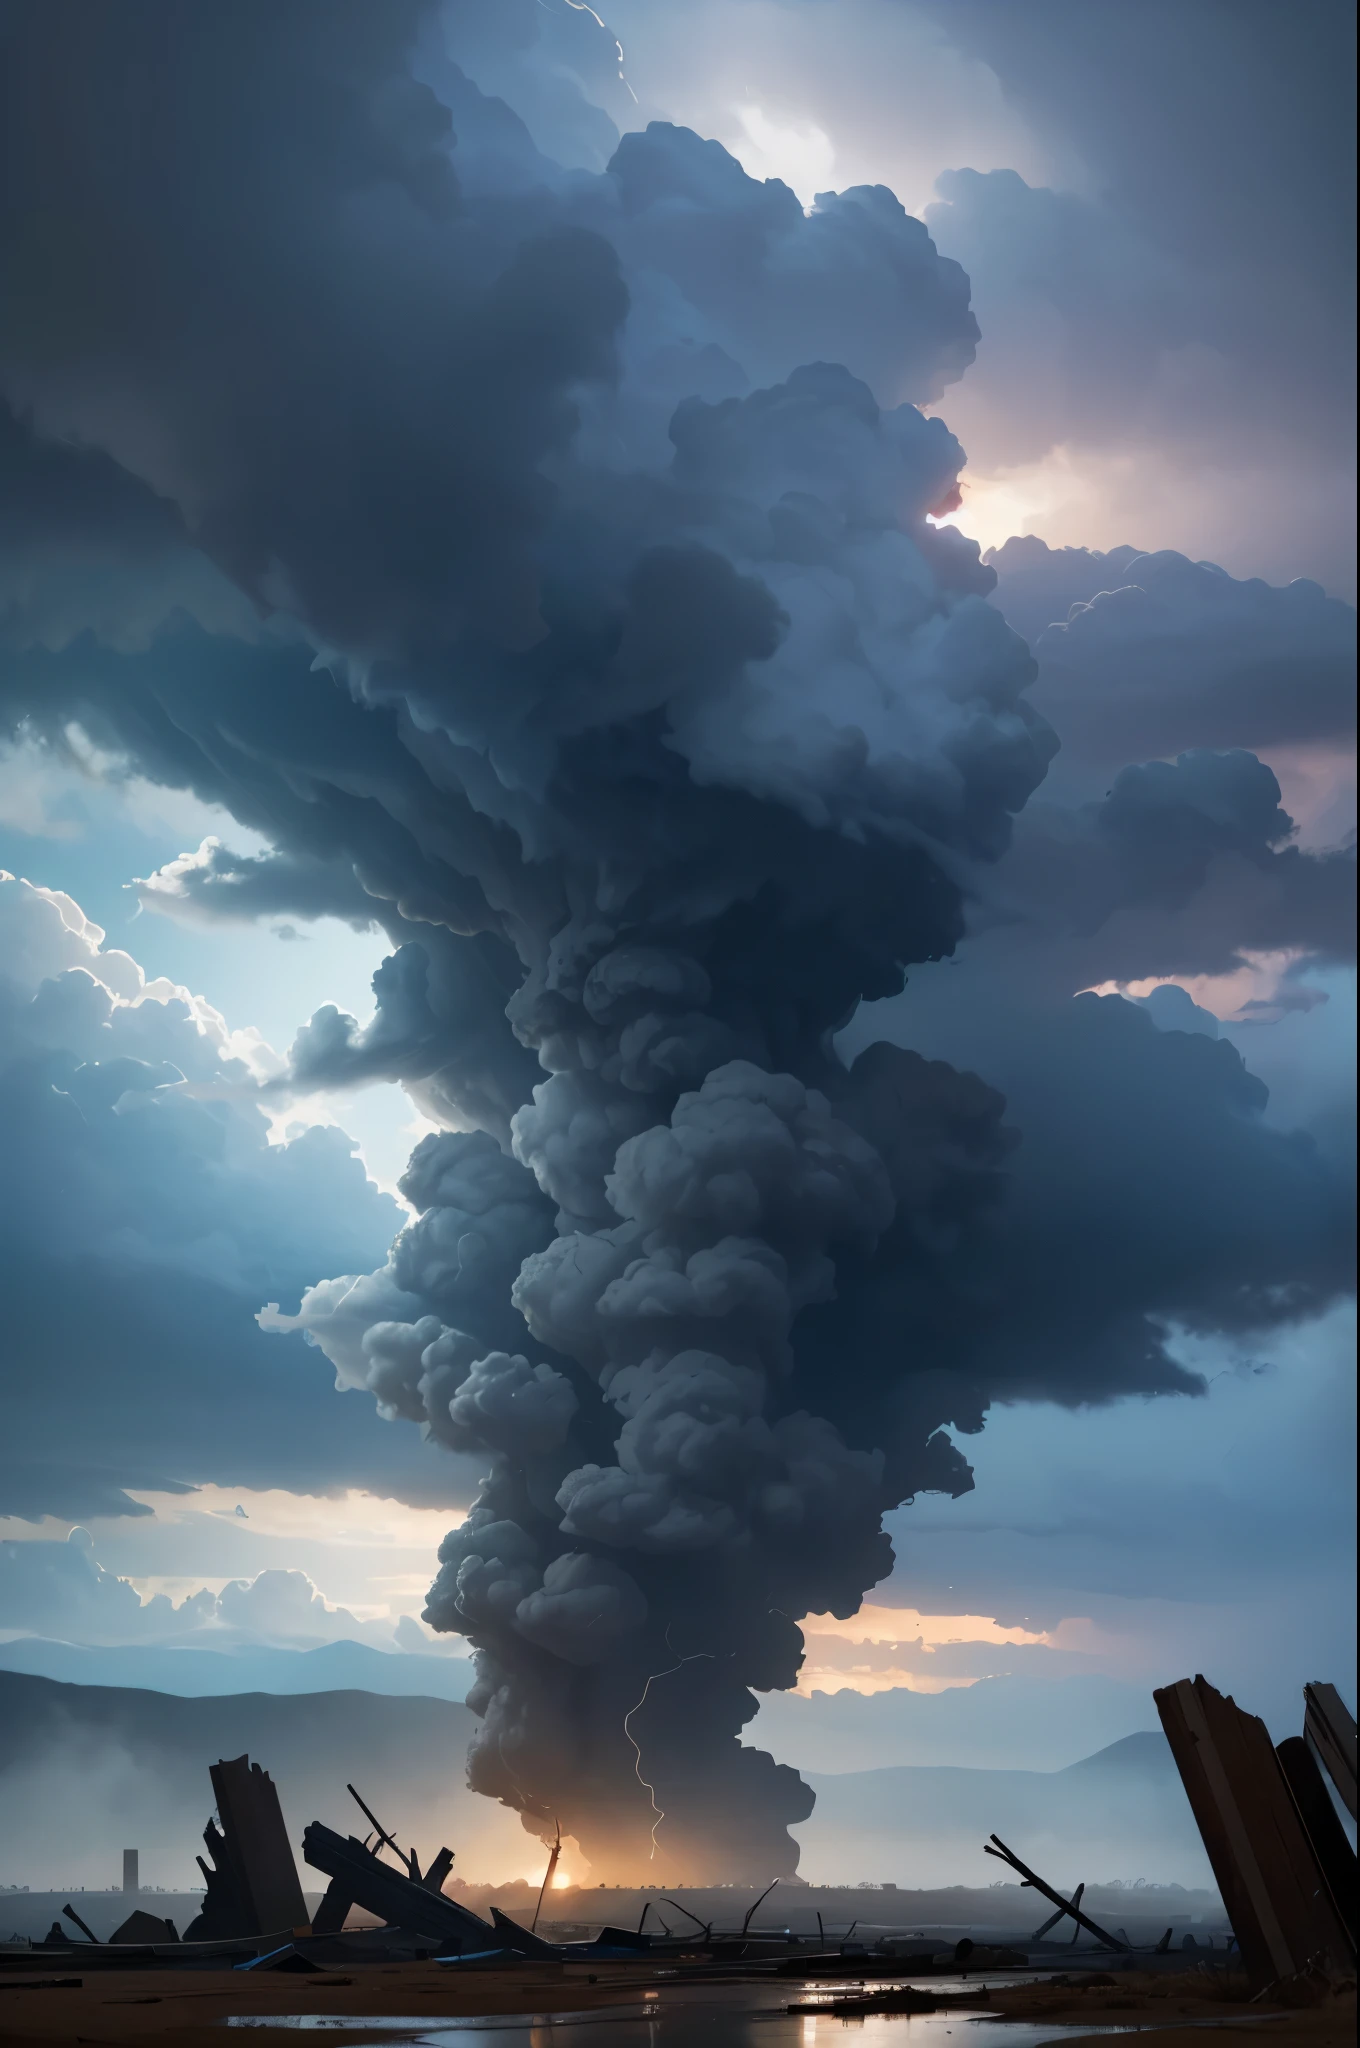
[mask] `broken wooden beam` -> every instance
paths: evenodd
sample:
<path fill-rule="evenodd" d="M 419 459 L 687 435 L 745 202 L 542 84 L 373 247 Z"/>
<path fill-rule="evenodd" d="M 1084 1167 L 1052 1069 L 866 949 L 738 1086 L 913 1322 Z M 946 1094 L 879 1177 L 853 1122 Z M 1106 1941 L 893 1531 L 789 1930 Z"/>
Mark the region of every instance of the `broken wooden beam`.
<path fill-rule="evenodd" d="M 250 1926 L 251 1916 L 220 1830 L 210 1817 L 203 1831 L 203 1840 L 211 1861 L 207 1863 L 201 1855 L 195 1858 L 205 1881 L 205 1894 L 201 1911 L 186 1927 L 184 1939 L 191 1942 L 236 1938 L 260 1931 Z"/>
<path fill-rule="evenodd" d="M 1305 1685 L 1305 1737 L 1316 1752 L 1353 1819 L 1357 1818 L 1357 1725 L 1335 1686 L 1327 1683 L 1316 1682 Z"/>
<path fill-rule="evenodd" d="M 1070 1901 L 1062 1906 L 1046 1919 L 1030 1938 L 1034 1942 L 1044 1939 L 1052 1928 L 1080 1906 L 1085 1887 L 1084 1881 L 1078 1885 Z M 1073 1941 L 1074 1945 L 1080 1931 L 1079 1923 L 1074 1926 Z"/>
<path fill-rule="evenodd" d="M 531 1932 L 536 1931 L 544 1898 L 551 1884 L 560 1859 L 561 1847 L 560 1826 L 551 1849 L 549 1859 L 531 1923 Z"/>
<path fill-rule="evenodd" d="M 354 1837 L 344 1838 L 317 1821 L 304 1830 L 303 1852 L 306 1862 L 339 1884 L 353 1902 L 390 1925 L 400 1926 L 451 1952 L 513 1948 L 518 1954 L 537 1953 L 546 1948 L 509 1922 L 494 1927 L 451 1899 L 431 1891 L 382 1861 Z"/>
<path fill-rule="evenodd" d="M 1024 1884 L 1036 1889 L 1106 1947 L 1114 1951 L 1126 1951 L 1131 1944 L 1100 1927 L 1076 1905 L 1075 1900 L 1069 1902 L 1028 1867 L 994 1833 L 989 1840 L 994 1846 L 984 1845 L 984 1852 L 1008 1863 L 1021 1877 Z"/>
<path fill-rule="evenodd" d="M 179 1942 L 179 1936 L 172 1921 L 139 1908 L 128 1915 L 109 1937 L 108 1946 L 144 1946 Z"/>
<path fill-rule="evenodd" d="M 503 1947 L 520 1956 L 546 1959 L 559 1957 L 561 1953 L 559 1946 L 546 1941 L 524 1928 L 493 1906 L 491 1910 L 492 1923 Z"/>
<path fill-rule="evenodd" d="M 314 1935 L 334 1934 L 342 1931 L 349 1912 L 355 1902 L 345 1881 L 333 1877 L 312 1919 L 311 1926 Z"/>
<path fill-rule="evenodd" d="M 1344 1971 L 1354 1965 L 1354 1945 L 1334 1906 L 1265 1724 L 1198 1677 L 1153 1692 L 1155 1702 L 1251 1980 L 1258 1989 L 1314 1966 Z"/>
<path fill-rule="evenodd" d="M 100 1946 L 99 1940 L 70 1904 L 66 1903 L 62 1909 L 63 1915 L 72 1921 L 75 1926 L 84 1934 L 89 1942 L 96 1946 Z M 54 1929 L 58 1925 L 54 1921 Z"/>
<path fill-rule="evenodd" d="M 746 1937 L 753 1917 L 757 1909 L 779 1882 L 779 1878 L 775 1878 L 757 1898 L 747 1912 L 744 1918 L 741 1931 L 742 1938 Z"/>
<path fill-rule="evenodd" d="M 1276 1753 L 1302 1823 L 1340 1919 L 1355 1940 L 1357 1917 L 1357 1856 L 1346 1837 L 1314 1753 L 1302 1737 L 1292 1737 L 1277 1745 Z"/>
<path fill-rule="evenodd" d="M 416 1882 L 420 1882 L 420 1873 L 414 1850 L 408 1855 L 401 1850 L 395 1838 L 383 1828 L 376 1816 L 356 1790 L 352 1783 L 347 1783 L 346 1789 L 372 1825 L 380 1844 L 389 1848 L 406 1867 L 408 1875 Z"/>
<path fill-rule="evenodd" d="M 264 1934 L 305 1929 L 309 1921 L 306 1907 L 276 1788 L 268 1773 L 244 1755 L 234 1760 L 223 1760 L 210 1767 L 225 1853 L 248 1922 L 242 1932 Z"/>

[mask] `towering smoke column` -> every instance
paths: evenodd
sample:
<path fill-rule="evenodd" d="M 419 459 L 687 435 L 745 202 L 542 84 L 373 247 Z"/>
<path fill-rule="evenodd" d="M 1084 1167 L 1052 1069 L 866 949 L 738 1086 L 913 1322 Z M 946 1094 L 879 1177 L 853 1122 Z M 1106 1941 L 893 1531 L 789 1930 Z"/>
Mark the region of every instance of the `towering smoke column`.
<path fill-rule="evenodd" d="M 18 0 L 3 13 L 6 303 L 0 329 L 6 455 L 24 543 L 23 603 L 5 620 L 7 717 L 60 739 L 71 719 L 144 774 L 228 807 L 275 849 L 246 859 L 210 841 L 142 886 L 199 915 L 337 914 L 390 936 L 370 1024 L 324 1007 L 297 1036 L 289 1076 L 297 1088 L 399 1078 L 440 1130 L 417 1145 L 403 1187 L 417 1215 L 379 1273 L 324 1280 L 269 1327 L 305 1329 L 353 1387 L 486 1471 L 477 1505 L 443 1545 L 426 1616 L 477 1648 L 472 1784 L 583 1846 L 597 1877 L 769 1877 L 792 1869 L 809 1790 L 739 1738 L 760 1690 L 793 1684 L 808 1612 L 850 1613 L 892 1564 L 882 1514 L 917 1493 L 971 1484 L 946 1427 L 975 1431 L 994 1394 L 1082 1399 L 1195 1385 L 1164 1346 L 1177 1316 L 1211 1327 L 1293 1315 L 1333 1286 L 1343 1237 L 1309 1149 L 1259 1127 L 1259 1092 L 1227 1046 L 1163 1035 L 1127 1004 L 1067 1006 L 1074 1087 L 1045 1095 L 1035 1197 L 1006 1202 L 1004 1102 L 983 1080 L 883 1043 L 844 1063 L 837 1029 L 961 938 L 964 891 L 998 855 L 1057 743 L 1025 701 L 1030 655 L 985 599 L 994 575 L 932 514 L 955 503 L 963 453 L 942 422 L 916 410 L 966 369 L 977 337 L 964 276 L 882 187 L 824 195 L 811 210 L 690 132 L 661 125 L 618 138 L 578 84 L 618 68 L 590 10 L 331 0 L 245 0 L 227 9 Z M 487 71 L 576 150 L 566 171 L 453 59 Z M 54 533 L 99 576 L 98 616 L 63 575 Z M 1102 1232 L 1101 1175 L 1120 1191 L 1133 1222 Z M 1125 1071 L 1136 1113 L 1103 1135 Z M 536 35 L 588 39 L 573 66 Z"/>
<path fill-rule="evenodd" d="M 570 724 L 540 792 L 517 794 L 517 829 L 541 861 L 501 867 L 493 897 L 523 973 L 506 1012 L 545 1075 L 509 1117 L 508 1155 L 490 1135 L 432 1135 L 418 1146 L 402 1188 L 419 1212 L 383 1275 L 314 1289 L 299 1319 L 354 1381 L 452 1447 L 490 1454 L 490 1473 L 466 1524 L 446 1539 L 425 1619 L 467 1634 L 478 1654 L 472 1784 L 579 1840 L 599 1876 L 635 1874 L 657 1856 L 668 1878 L 792 1871 L 797 1856 L 786 1828 L 812 1808 L 798 1775 L 738 1741 L 760 1690 L 796 1683 L 805 1613 L 851 1614 L 892 1563 L 881 1515 L 922 1487 L 963 1491 L 969 1472 L 938 1425 L 953 1418 L 950 1392 L 930 1392 L 929 1357 L 902 1359 L 887 1380 L 861 1326 L 864 1299 L 882 1273 L 914 1266 L 923 1295 L 947 1289 L 949 1260 L 993 1195 L 1007 1141 L 1000 1098 L 975 1079 L 879 1044 L 846 1068 L 831 1041 L 861 999 L 899 990 L 905 965 L 950 951 L 961 928 L 948 854 L 984 855 L 1004 845 L 1008 816 L 1040 778 L 1052 741 L 1019 695 L 1032 670 L 1023 646 L 979 599 L 987 581 L 971 552 L 926 525 L 962 459 L 948 435 L 907 408 L 887 415 L 845 370 L 818 365 L 748 399 L 680 406 L 673 467 L 632 510 L 621 617 L 586 633 L 583 563 L 563 578 L 579 617 L 554 660 Z M 294 1057 L 320 1058 L 318 1021 Z M 817 1308 L 816 1343 L 804 1342 L 799 1317 Z"/>

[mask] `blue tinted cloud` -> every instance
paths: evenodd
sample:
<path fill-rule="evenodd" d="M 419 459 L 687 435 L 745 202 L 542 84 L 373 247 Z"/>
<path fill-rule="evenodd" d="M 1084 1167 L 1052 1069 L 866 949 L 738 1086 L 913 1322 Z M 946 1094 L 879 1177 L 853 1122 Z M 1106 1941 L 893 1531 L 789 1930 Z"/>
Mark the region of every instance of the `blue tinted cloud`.
<path fill-rule="evenodd" d="M 1036 665 L 995 606 L 975 547 L 931 522 L 957 501 L 960 444 L 913 408 L 961 371 L 976 339 L 964 276 L 884 191 L 856 188 L 803 207 L 694 133 L 663 123 L 623 138 L 604 169 L 547 170 L 527 129 L 460 76 L 407 70 L 419 10 L 296 4 L 187 19 L 166 4 L 125 19 L 91 8 L 74 39 L 29 7 L 7 128 L 17 206 L 75 251 L 99 229 L 103 261 L 73 268 L 82 303 L 54 290 L 47 246 L 14 236 L 15 314 L 0 331 L 0 383 L 46 436 L 82 433 L 163 499 L 259 612 L 250 637 L 181 618 L 144 649 L 15 631 L 4 676 L 8 717 L 53 737 L 74 717 L 156 777 L 227 805 L 277 850 L 277 863 L 202 856 L 147 887 L 178 890 L 199 908 L 370 903 L 391 945 L 368 1024 L 326 1006 L 300 1031 L 280 1087 L 398 1077 L 442 1130 L 415 1154 L 407 1190 L 420 1213 L 384 1260 L 363 1229 L 332 1224 L 297 1317 L 270 1165 L 260 1162 L 255 1237 L 189 1201 L 163 1224 L 176 1278 L 199 1285 L 197 1222 L 220 1229 L 271 1330 L 302 1328 L 382 1413 L 485 1460 L 481 1495 L 442 1549 L 429 1620 L 467 1632 L 480 1657 L 471 1781 L 543 1831 L 560 1818 L 607 1874 L 647 1857 L 654 1825 L 628 1723 L 666 1809 L 668 1867 L 690 1875 L 789 1871 L 808 1789 L 740 1738 L 760 1689 L 792 1684 L 810 1608 L 849 1613 L 892 1562 L 881 1516 L 918 1492 L 965 1492 L 971 1474 L 948 1429 L 975 1433 L 994 1399 L 1195 1391 L 1166 1326 L 1251 1328 L 1329 1301 L 1348 1278 L 1345 1192 L 1311 1142 L 1266 1122 L 1262 1091 L 1229 1044 L 1167 1030 L 1121 999 L 1026 1005 L 985 989 L 946 1033 L 978 1072 L 879 1039 L 848 1065 L 834 1034 L 953 956 L 1058 743 L 1027 697 Z M 1257 765 L 1188 763 L 1165 802 L 1157 771 L 1136 770 L 1087 831 L 1116 904 L 1194 893 L 1219 846 L 1267 870 L 1285 830 Z M 81 1084 L 101 1119 L 175 1084 L 144 1062 Z M 450 55 L 474 69 L 485 40 L 448 17 Z"/>
<path fill-rule="evenodd" d="M 335 1402 L 331 1373 L 316 1353 L 287 1360 L 258 1331 L 253 1315 L 264 1292 L 295 1298 L 339 1238 L 369 1262 L 391 1233 L 397 1206 L 370 1183 L 341 1131 L 315 1128 L 286 1145 L 271 1146 L 259 1095 L 261 1048 L 247 1036 L 235 1044 L 215 1011 L 168 983 L 148 983 L 128 954 L 101 947 L 102 934 L 71 901 L 7 876 L 0 883 L 0 1115 L 4 1128 L 5 1319 L 12 1353 L 0 1511 L 37 1518 L 144 1512 L 126 1489 L 184 1488 L 200 1482 L 333 1489 L 356 1485 L 422 1498 L 447 1498 L 446 1476 L 422 1469 L 359 1405 Z"/>

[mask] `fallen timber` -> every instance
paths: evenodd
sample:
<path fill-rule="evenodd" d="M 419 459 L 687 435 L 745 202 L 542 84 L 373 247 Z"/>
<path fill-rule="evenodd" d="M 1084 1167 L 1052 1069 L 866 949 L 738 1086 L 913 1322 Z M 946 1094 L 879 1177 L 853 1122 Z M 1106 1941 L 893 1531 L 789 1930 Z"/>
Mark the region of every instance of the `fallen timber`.
<path fill-rule="evenodd" d="M 212 1863 L 196 1858 L 207 1885 L 202 1913 L 184 1930 L 186 1942 L 306 1927 L 307 1912 L 275 1786 L 269 1774 L 245 1755 L 210 1766 L 210 1776 L 217 1803 L 217 1820 L 209 1819 L 202 1836 Z"/>
<path fill-rule="evenodd" d="M 46 1967 L 75 1963 L 86 1970 L 168 1968 L 307 1974 L 373 1963 L 437 1964 L 453 1974 L 542 1972 L 545 1985 L 576 1969 L 615 1966 L 601 1982 L 620 1984 L 674 1976 L 878 1978 L 910 1972 L 939 1977 L 1063 1967 L 1083 1933 L 1120 1966 L 1165 1972 L 1186 1966 L 1169 1952 L 1173 1928 L 1131 1922 L 1132 1940 L 1103 1888 L 1051 1884 L 995 1834 L 984 1848 L 1053 1908 L 1031 1935 L 977 1920 L 908 1936 L 892 1923 L 850 1924 L 832 1933 L 808 1899 L 798 1910 L 817 1932 L 754 1925 L 774 1887 L 723 1909 L 720 1887 L 646 1897 L 635 1890 L 625 1912 L 638 1926 L 600 1926 L 605 1912 L 538 1929 L 558 1857 L 523 1906 L 513 1892 L 498 1906 L 484 1894 L 445 1895 L 454 1853 L 442 1847 L 422 1870 L 424 1853 L 402 1847 L 354 1785 L 347 1788 L 371 1830 L 364 1841 L 313 1821 L 302 1836 L 304 1861 L 329 1881 L 323 1898 L 306 1898 L 275 1787 L 267 1772 L 245 1756 L 211 1767 L 217 1810 L 205 1829 L 207 1895 L 198 1918 L 177 1943 L 173 1925 L 140 1909 L 100 1939 L 67 1908 L 84 1941 L 55 1927 L 42 1947 Z M 1355 1955 L 1356 1865 L 1323 1776 L 1324 1766 L 1342 1803 L 1354 1798 L 1355 1727 L 1334 1687 L 1308 1685 L 1304 1734 L 1273 1747 L 1263 1726 L 1198 1680 L 1157 1694 L 1157 1704 L 1236 1931 L 1229 1939 L 1254 1982 L 1268 1988 L 1288 1974 L 1342 1972 Z M 1250 1864 L 1245 1892 L 1226 1871 L 1222 1854 Z M 1177 1741 L 1197 1710 L 1211 1740 Z M 1210 1970 L 1231 1958 L 1209 1938 Z M 353 1908 L 383 1924 L 346 1927 Z M 2 1955 L 0 1973 L 8 1980 L 21 1959 Z M 1253 1944 L 1252 1910 L 1260 1933 L 1287 1938 Z M 1071 1936 L 1050 1938 L 1066 1922 Z"/>
<path fill-rule="evenodd" d="M 1334 1685 L 1314 1682 L 1305 1686 L 1305 1739 L 1316 1752 L 1353 1819 L 1357 1819 L 1357 1725 Z"/>
<path fill-rule="evenodd" d="M 1154 1692 L 1154 1699 L 1253 1986 L 1260 1992 L 1312 1972 L 1336 1978 L 1354 1970 L 1356 1953 L 1354 1924 L 1355 1856 L 1341 1835 L 1342 1855 L 1323 1821 L 1317 1786 L 1293 1749 L 1279 1755 L 1264 1724 L 1199 1677 Z M 1305 1726 L 1343 1798 L 1354 1795 L 1355 1725 L 1333 1687 L 1307 1686 Z"/>
<path fill-rule="evenodd" d="M 1065 1906 L 1061 1906 L 1041 1924 L 1032 1937 L 1034 1943 L 1043 1940 L 1055 1926 L 1071 1914 L 1075 1908 L 1079 1907 L 1085 1891 L 1085 1882 L 1078 1884 L 1071 1898 Z M 1081 1931 L 1079 1921 L 1074 1926 L 1071 1939 L 1074 1946 Z"/>
<path fill-rule="evenodd" d="M 1072 1900 L 1066 1900 L 1018 1858 L 997 1836 L 993 1834 L 990 1845 L 984 1845 L 984 1853 L 1005 1862 L 1021 1876 L 1022 1883 L 1037 1890 L 1059 1909 L 1047 1926 L 1068 1915 L 1082 1928 L 1091 1933 L 1102 1947 L 1113 1952 L 1129 1951 L 1132 1944 L 1101 1927 L 1081 1910 L 1078 1902 L 1084 1887 L 1080 1888 Z"/>
<path fill-rule="evenodd" d="M 348 1783 L 346 1789 L 372 1825 L 378 1844 L 390 1849 L 405 1866 L 405 1875 L 428 1892 L 441 1897 L 443 1885 L 451 1870 L 455 1855 L 448 1847 L 442 1847 L 423 1874 L 415 1849 L 403 1853 L 394 1837 L 384 1828 L 353 1785 Z M 357 1902 L 342 1872 L 332 1876 L 330 1884 L 312 1921 L 313 1934 L 338 1933 L 343 1929 L 349 1911 Z M 362 1846 L 367 1853 L 369 1847 L 366 1841 Z"/>
<path fill-rule="evenodd" d="M 303 1851 L 306 1862 L 330 1877 L 342 1894 L 370 1913 L 435 1945 L 438 1960 L 453 1964 L 591 1959 L 633 1961 L 652 1952 L 654 1944 L 646 1937 L 607 1927 L 591 1942 L 562 1944 L 546 1941 L 493 1906 L 488 1921 L 429 1886 L 429 1879 L 404 1875 L 381 1862 L 377 1854 L 353 1837 L 344 1838 L 322 1824 L 313 1822 L 304 1832 Z M 408 1865 L 419 1870 L 413 1851 Z"/>
<path fill-rule="evenodd" d="M 1304 1738 L 1291 1736 L 1277 1746 L 1277 1757 L 1336 1911 L 1354 1942 L 1357 1926 L 1357 1863 L 1325 1784 L 1317 1759 Z"/>
<path fill-rule="evenodd" d="M 315 1821 L 303 1833 L 303 1852 L 306 1863 L 328 1875 L 348 1899 L 387 1923 L 405 1927 L 449 1954 L 499 1952 L 520 1957 L 552 1956 L 556 1950 L 493 1908 L 490 1923 L 452 1900 L 382 1863 L 377 1855 L 353 1837 L 346 1838 Z"/>

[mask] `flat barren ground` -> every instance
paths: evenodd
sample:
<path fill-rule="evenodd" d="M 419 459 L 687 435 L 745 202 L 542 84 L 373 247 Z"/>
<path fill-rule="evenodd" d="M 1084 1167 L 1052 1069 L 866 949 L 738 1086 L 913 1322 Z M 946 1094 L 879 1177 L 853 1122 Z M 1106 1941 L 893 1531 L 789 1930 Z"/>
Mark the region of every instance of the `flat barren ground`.
<path fill-rule="evenodd" d="M 1130 1970 L 1116 1974 L 1098 1973 L 1063 1984 L 1051 1980 L 990 1992 L 978 2002 L 1017 2021 L 1051 2023 L 1064 2028 L 1086 2024 L 1096 2031 L 1125 2026 L 1163 2030 L 1160 2048 L 1186 2048 L 1208 2020 L 1238 2043 L 1267 2020 L 1269 2040 L 1279 2048 L 1340 2048 L 1355 2041 L 1356 2007 L 1354 1982 L 1337 1994 L 1307 1987 L 1290 1996 L 1311 2000 L 1305 2004 L 1286 2003 L 1283 1999 L 1249 2002 L 1244 1991 L 1225 1998 L 1223 1988 L 1207 1971 L 1158 1976 Z"/>
<path fill-rule="evenodd" d="M 284 2025 L 249 2028 L 248 2039 L 261 2048 L 296 2041 L 298 2016 L 354 2017 L 355 2028 L 323 2031 L 326 2042 L 365 2042 L 394 2036 L 364 2026 L 365 2015 L 409 2018 L 413 2032 L 453 2019 L 633 2009 L 655 1998 L 660 2013 L 691 2000 L 709 2016 L 722 2009 L 773 2016 L 814 1994 L 812 1985 L 786 1978 L 734 1978 L 726 1983 L 662 1978 L 648 1965 L 591 1972 L 583 1966 L 545 1963 L 460 1977 L 429 1964 L 376 1966 L 345 1975 L 292 1976 L 195 1971 L 92 1972 L 78 1982 L 6 1979 L 0 1991 L 0 2041 L 10 2048 L 42 2043 L 151 2044 L 158 2048 L 225 2048 L 227 2018 L 277 2017 Z M 1274 2048 L 1348 2048 L 1355 2038 L 1355 1986 L 1303 2006 L 1228 1998 L 1207 1974 L 1187 1972 L 1168 1977 L 1126 1972 L 992 1989 L 980 1984 L 952 2002 L 1026 2024 L 1054 2025 L 1054 2039 L 1076 2040 L 1067 2030 L 1089 2028 L 1092 2039 L 1114 2028 L 1157 2029 L 1162 2048 L 1201 2048 L 1205 2021 L 1230 2036 L 1234 2048 L 1263 2031 Z M 683 2040 L 681 2015 L 674 2015 L 674 2038 Z"/>

